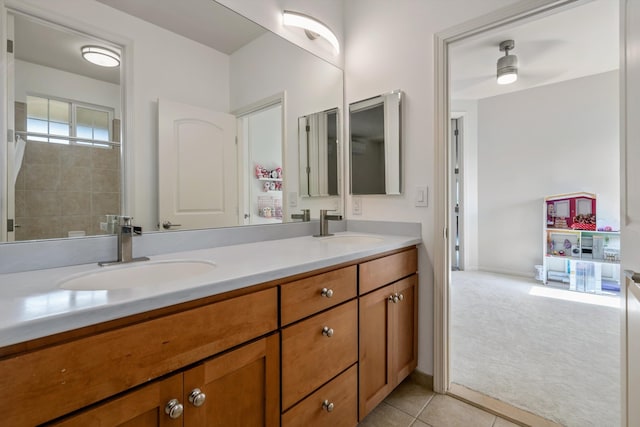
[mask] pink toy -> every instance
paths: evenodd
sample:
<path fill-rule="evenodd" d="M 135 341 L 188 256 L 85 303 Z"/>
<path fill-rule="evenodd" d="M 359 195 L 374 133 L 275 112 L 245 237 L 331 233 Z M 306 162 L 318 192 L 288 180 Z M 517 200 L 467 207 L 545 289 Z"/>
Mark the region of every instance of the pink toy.
<path fill-rule="evenodd" d="M 277 178 L 281 179 L 282 177 L 282 169 L 283 168 L 280 167 L 276 168 L 277 176 Z"/>
<path fill-rule="evenodd" d="M 256 165 L 255 170 L 256 176 L 257 178 L 261 178 L 263 177 L 262 172 L 262 167 L 260 165 Z"/>
<path fill-rule="evenodd" d="M 264 191 L 269 191 L 270 189 L 270 182 L 264 182 L 263 189 L 264 187 Z"/>

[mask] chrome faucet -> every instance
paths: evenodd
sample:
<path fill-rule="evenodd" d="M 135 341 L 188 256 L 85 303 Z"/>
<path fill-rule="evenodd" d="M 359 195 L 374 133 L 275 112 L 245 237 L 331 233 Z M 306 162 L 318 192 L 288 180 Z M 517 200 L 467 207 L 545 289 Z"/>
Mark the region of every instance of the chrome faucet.
<path fill-rule="evenodd" d="M 116 227 L 117 241 L 117 260 L 108 262 L 99 262 L 99 266 L 107 266 L 117 264 L 149 260 L 149 257 L 141 257 L 133 258 L 132 253 L 132 239 L 134 235 L 142 235 L 142 227 L 131 225 L 132 217 L 126 216 L 120 216 L 119 221 Z"/>
<path fill-rule="evenodd" d="M 301 214 L 291 214 L 291 219 L 299 219 L 303 221 L 304 222 L 309 222 L 311 218 L 310 217 L 310 209 L 303 209 Z"/>
<path fill-rule="evenodd" d="M 334 234 L 329 233 L 328 220 L 343 220 L 342 215 L 328 215 L 327 212 L 330 211 L 335 211 L 333 210 L 320 210 L 320 234 L 312 236 L 315 237 L 319 237 L 330 236 Z"/>

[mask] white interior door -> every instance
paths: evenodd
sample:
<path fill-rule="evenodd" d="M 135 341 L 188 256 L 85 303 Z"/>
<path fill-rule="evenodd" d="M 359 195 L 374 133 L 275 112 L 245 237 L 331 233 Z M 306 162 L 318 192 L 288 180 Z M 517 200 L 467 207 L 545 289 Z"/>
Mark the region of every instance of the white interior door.
<path fill-rule="evenodd" d="M 159 170 L 163 172 L 158 176 L 160 229 L 167 229 L 162 225 L 168 222 L 174 225 L 170 229 L 188 229 L 233 226 L 238 224 L 238 183 L 236 133 L 236 118 L 232 115 L 165 100 L 158 100 L 158 108 Z"/>

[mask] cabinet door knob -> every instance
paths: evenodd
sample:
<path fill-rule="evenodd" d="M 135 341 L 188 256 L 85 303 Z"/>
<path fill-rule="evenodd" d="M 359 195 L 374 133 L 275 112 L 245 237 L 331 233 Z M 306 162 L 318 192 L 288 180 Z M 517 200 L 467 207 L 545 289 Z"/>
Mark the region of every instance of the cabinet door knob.
<path fill-rule="evenodd" d="M 388 297 L 388 299 L 389 301 L 395 304 L 397 304 L 399 302 L 399 298 L 398 294 L 393 294 Z"/>
<path fill-rule="evenodd" d="M 333 296 L 333 291 L 332 289 L 324 288 L 321 291 L 321 296 L 325 297 L 330 298 Z"/>
<path fill-rule="evenodd" d="M 405 296 L 401 293 L 396 295 L 398 295 L 398 297 L 399 301 L 403 301 L 404 297 Z"/>
<path fill-rule="evenodd" d="M 322 334 L 327 337 L 332 337 L 334 333 L 334 331 L 333 329 L 328 327 L 329 326 L 324 326 L 322 330 Z"/>
<path fill-rule="evenodd" d="M 190 393 L 188 397 L 189 402 L 195 407 L 199 407 L 203 405 L 206 399 L 206 395 L 198 388 L 194 388 Z"/>
<path fill-rule="evenodd" d="M 179 403 L 178 399 L 172 399 L 166 404 L 165 409 L 165 413 L 172 419 L 176 419 L 180 417 L 182 415 L 183 411 L 183 405 Z"/>
<path fill-rule="evenodd" d="M 332 412 L 334 408 L 334 403 L 327 400 L 324 400 L 324 401 L 322 404 L 323 409 L 327 411 L 328 412 Z"/>

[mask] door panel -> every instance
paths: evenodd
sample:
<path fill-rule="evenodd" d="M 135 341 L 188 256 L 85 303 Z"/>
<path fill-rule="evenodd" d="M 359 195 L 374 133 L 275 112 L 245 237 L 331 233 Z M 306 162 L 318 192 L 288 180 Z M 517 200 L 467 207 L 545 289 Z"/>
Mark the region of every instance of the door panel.
<path fill-rule="evenodd" d="M 397 283 L 395 291 L 402 296 L 402 300 L 396 304 L 394 328 L 395 336 L 394 370 L 397 375 L 394 379 L 394 386 L 396 386 L 412 372 L 417 367 L 417 300 L 417 275 L 413 275 Z"/>
<path fill-rule="evenodd" d="M 163 100 L 158 100 L 159 119 L 158 146 L 159 168 L 162 172 L 159 176 L 159 214 L 160 224 L 169 221 L 185 229 L 219 227 L 238 225 L 238 165 L 236 139 L 236 121 L 234 116 L 197 107 Z"/>

